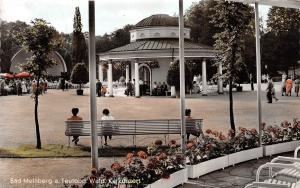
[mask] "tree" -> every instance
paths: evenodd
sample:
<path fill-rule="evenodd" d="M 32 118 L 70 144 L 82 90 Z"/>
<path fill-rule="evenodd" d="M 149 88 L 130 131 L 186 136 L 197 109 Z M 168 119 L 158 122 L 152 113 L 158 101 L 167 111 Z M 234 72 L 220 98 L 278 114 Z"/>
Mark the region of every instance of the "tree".
<path fill-rule="evenodd" d="M 267 24 L 267 33 L 263 36 L 262 45 L 263 53 L 262 60 L 271 70 L 275 74 L 279 71 L 285 71 L 288 75 L 288 70 L 297 68 L 300 57 L 299 51 L 300 47 L 300 37 L 299 33 L 300 23 L 300 10 L 296 9 L 277 7 L 272 7 L 269 11 L 268 15 Z"/>
<path fill-rule="evenodd" d="M 85 63 L 87 66 L 88 61 L 87 60 L 87 47 L 84 35 L 82 32 L 81 14 L 80 13 L 79 7 L 76 7 L 75 10 L 74 20 L 73 27 L 73 38 L 72 47 L 73 45 L 72 52 L 72 58 L 73 66 L 78 63 Z"/>
<path fill-rule="evenodd" d="M 55 50 L 60 46 L 60 42 L 59 35 L 53 27 L 49 26 L 49 23 L 42 19 L 36 19 L 30 23 L 34 26 L 26 28 L 24 32 L 19 33 L 17 37 L 22 47 L 24 47 L 30 53 L 32 53 L 32 57 L 24 64 L 20 65 L 22 69 L 32 74 L 35 78 L 37 82 L 37 88 L 39 88 L 40 84 L 40 78 L 45 75 L 47 68 L 51 67 L 56 63 L 55 60 L 49 58 L 49 54 Z M 41 150 L 41 142 L 39 126 L 38 113 L 39 95 L 40 93 L 38 89 L 34 93 L 35 104 L 35 108 L 34 112 L 35 116 L 36 134 L 37 140 L 36 148 Z"/>
<path fill-rule="evenodd" d="M 180 89 L 180 76 L 179 65 L 179 61 L 175 61 L 177 62 L 172 62 L 170 65 L 167 76 L 167 81 L 168 85 L 173 86 L 175 86 L 176 91 L 179 91 Z M 186 89 L 190 89 L 192 86 L 193 77 L 192 72 L 190 68 L 186 62 L 185 65 L 185 81 Z"/>
<path fill-rule="evenodd" d="M 79 85 L 81 91 L 82 85 L 82 84 L 86 84 L 89 80 L 89 74 L 87 69 L 84 63 L 77 63 L 74 67 L 72 71 L 71 78 L 71 82 L 75 84 L 79 84 Z"/>
<path fill-rule="evenodd" d="M 18 51 L 20 47 L 16 38 L 17 33 L 20 33 L 24 31 L 24 29 L 28 27 L 30 25 L 28 25 L 24 22 L 17 21 L 15 22 L 7 22 L 3 21 L 1 24 L 0 30 L 1 36 L 0 40 L 1 40 L 0 56 L 1 62 L 1 71 L 6 72 L 10 72 L 11 60 L 14 54 Z"/>
<path fill-rule="evenodd" d="M 219 30 L 214 24 L 210 22 L 211 16 L 215 14 L 215 9 L 212 8 L 218 3 L 216 1 L 212 0 L 202 0 L 204 1 L 200 1 L 197 3 L 193 3 L 191 7 L 189 8 L 185 14 L 185 18 L 187 23 L 187 25 L 191 27 L 191 38 L 194 42 L 203 44 L 211 46 L 213 45 L 215 40 L 213 37 L 218 31 Z"/>
<path fill-rule="evenodd" d="M 223 76 L 229 80 L 230 121 L 231 129 L 235 131 L 235 126 L 233 108 L 233 94 L 232 96 L 233 83 L 237 78 L 243 64 L 242 52 L 243 52 L 244 43 L 243 39 L 247 30 L 248 30 L 252 19 L 253 19 L 253 9 L 248 5 L 243 4 L 239 3 L 228 2 L 224 0 L 220 0 L 214 8 L 216 13 L 212 17 L 212 23 L 216 25 L 221 31 L 215 35 L 216 41 L 214 48 L 219 51 L 218 60 L 222 62 L 225 74 Z"/>

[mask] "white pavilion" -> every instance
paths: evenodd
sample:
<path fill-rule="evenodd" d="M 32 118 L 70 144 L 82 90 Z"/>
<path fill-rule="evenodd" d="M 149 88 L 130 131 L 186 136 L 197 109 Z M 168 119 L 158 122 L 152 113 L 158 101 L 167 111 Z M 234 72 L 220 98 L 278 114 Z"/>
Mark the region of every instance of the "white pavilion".
<path fill-rule="evenodd" d="M 108 63 L 107 77 L 108 79 L 108 87 L 109 91 L 113 90 L 112 65 L 113 63 L 123 61 L 129 61 L 130 65 L 126 67 L 126 83 L 133 80 L 141 80 L 149 86 L 151 96 L 152 86 L 154 82 L 166 82 L 168 70 L 171 62 L 178 60 L 179 56 L 179 40 L 178 17 L 175 17 L 163 14 L 156 15 L 153 15 L 142 20 L 136 24 L 134 28 L 130 32 L 130 43 L 126 45 L 116 48 L 106 52 L 97 54 L 98 58 L 99 76 L 100 81 L 103 82 L 103 61 Z M 214 58 L 216 54 L 212 47 L 190 42 L 190 33 L 191 29 L 185 26 L 184 31 L 184 35 L 185 39 L 184 48 L 185 59 L 202 59 L 202 83 L 203 89 L 202 94 L 207 96 L 206 60 L 209 58 Z M 135 81 L 135 93 L 136 97 L 140 97 L 139 82 Z M 151 69 L 148 63 L 154 61 L 159 64 L 159 68 Z M 219 78 L 218 85 L 218 89 L 221 94 L 223 92 L 222 81 Z M 222 64 L 219 63 L 218 73 L 222 75 Z M 110 92 L 110 96 L 114 93 Z"/>

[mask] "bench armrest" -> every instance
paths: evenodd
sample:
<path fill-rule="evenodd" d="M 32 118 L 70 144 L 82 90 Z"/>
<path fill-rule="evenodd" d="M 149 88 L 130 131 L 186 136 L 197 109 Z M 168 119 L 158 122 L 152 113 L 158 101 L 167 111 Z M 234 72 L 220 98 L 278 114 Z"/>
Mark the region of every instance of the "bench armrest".
<path fill-rule="evenodd" d="M 287 185 L 282 185 L 269 183 L 263 182 L 254 182 L 250 184 L 245 187 L 246 188 L 289 188 L 289 186 Z"/>
<path fill-rule="evenodd" d="M 293 162 L 299 162 L 300 164 L 300 158 L 295 158 L 289 157 L 279 156 L 271 160 L 271 163 L 274 163 L 278 161 Z"/>
<path fill-rule="evenodd" d="M 261 171 L 266 168 L 282 168 L 282 169 L 286 168 L 298 170 L 298 169 L 295 165 L 291 164 L 274 163 L 267 163 L 265 164 L 260 166 L 257 171 L 256 177 L 256 181 L 259 182 L 259 179 Z M 271 174 L 268 175 L 271 176 Z"/>

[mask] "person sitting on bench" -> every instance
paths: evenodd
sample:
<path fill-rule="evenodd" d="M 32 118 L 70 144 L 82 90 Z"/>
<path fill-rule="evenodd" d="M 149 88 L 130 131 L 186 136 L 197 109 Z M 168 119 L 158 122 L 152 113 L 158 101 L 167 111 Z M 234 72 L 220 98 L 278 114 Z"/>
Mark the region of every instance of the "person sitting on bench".
<path fill-rule="evenodd" d="M 79 109 L 77 108 L 72 108 L 71 113 L 72 111 L 72 116 L 66 120 L 71 121 L 81 121 L 83 120 L 82 117 L 78 116 L 77 114 L 79 113 Z M 76 143 L 75 144 L 76 146 L 79 141 L 79 136 L 73 136 L 73 138 L 72 142 Z"/>
<path fill-rule="evenodd" d="M 103 122 L 103 126 L 102 129 L 104 133 L 104 135 L 103 133 L 105 141 L 104 145 L 106 146 L 108 145 L 107 142 L 107 138 L 108 136 L 111 141 L 112 137 L 112 133 L 113 129 L 112 124 L 111 122 Z M 103 115 L 101 119 L 102 120 L 114 120 L 114 117 L 110 115 L 110 111 L 108 109 L 104 109 L 103 111 Z"/>

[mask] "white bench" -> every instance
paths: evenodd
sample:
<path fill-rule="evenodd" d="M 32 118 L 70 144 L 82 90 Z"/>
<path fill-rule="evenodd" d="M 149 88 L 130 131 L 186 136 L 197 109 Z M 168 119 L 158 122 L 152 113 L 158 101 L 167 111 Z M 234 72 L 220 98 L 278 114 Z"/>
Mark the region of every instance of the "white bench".
<path fill-rule="evenodd" d="M 166 140 L 166 136 L 172 134 L 181 134 L 181 121 L 178 119 L 174 119 L 170 120 L 113 120 L 97 121 L 97 136 L 111 135 L 115 136 L 122 135 L 133 135 L 133 145 L 135 145 L 136 137 L 138 135 L 165 135 L 165 142 Z M 65 124 L 66 126 L 65 135 L 69 137 L 69 146 L 70 144 L 70 136 L 91 136 L 91 128 L 90 121 L 66 121 Z M 203 123 L 203 119 L 194 119 L 186 122 L 186 133 L 192 133 L 196 131 L 202 131 Z"/>

